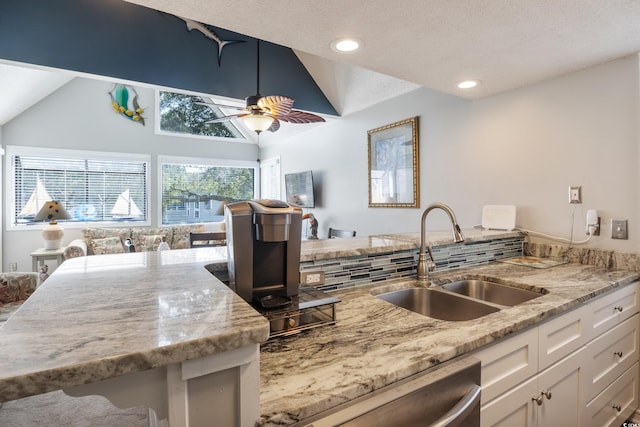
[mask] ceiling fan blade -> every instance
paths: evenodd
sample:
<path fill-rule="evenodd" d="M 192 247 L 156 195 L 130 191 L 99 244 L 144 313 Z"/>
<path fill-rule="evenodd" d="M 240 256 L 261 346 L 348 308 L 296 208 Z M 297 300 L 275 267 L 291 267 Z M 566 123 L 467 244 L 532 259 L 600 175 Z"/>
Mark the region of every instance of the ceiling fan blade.
<path fill-rule="evenodd" d="M 325 119 L 321 117 L 314 114 L 301 111 L 297 110 L 291 110 L 289 114 L 287 115 L 276 117 L 280 120 L 291 123 L 298 124 L 325 122 Z"/>
<path fill-rule="evenodd" d="M 227 116 L 218 117 L 214 119 L 205 122 L 205 124 L 218 123 L 230 120 L 231 119 L 238 117 L 243 117 L 247 115 L 246 113 L 238 113 L 240 114 L 236 114 Z"/>
<path fill-rule="evenodd" d="M 246 108 L 243 106 L 238 106 L 221 104 L 202 102 L 195 102 L 194 104 L 203 106 L 212 107 L 224 108 L 227 109 L 244 110 Z"/>
<path fill-rule="evenodd" d="M 265 96 L 260 98 L 257 103 L 258 107 L 262 110 L 267 110 L 270 115 L 279 117 L 288 115 L 291 110 L 293 106 L 294 100 L 290 97 L 278 95 L 272 96 Z"/>
<path fill-rule="evenodd" d="M 270 127 L 267 130 L 271 132 L 273 132 L 277 131 L 280 127 L 280 123 L 278 119 L 274 118 L 274 120 Z"/>

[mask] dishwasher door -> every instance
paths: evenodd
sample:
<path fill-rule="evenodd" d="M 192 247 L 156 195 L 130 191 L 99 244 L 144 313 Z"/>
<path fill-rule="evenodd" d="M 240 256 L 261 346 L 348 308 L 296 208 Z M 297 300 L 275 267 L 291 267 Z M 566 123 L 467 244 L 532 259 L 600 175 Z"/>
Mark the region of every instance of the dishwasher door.
<path fill-rule="evenodd" d="M 308 427 L 349 426 L 383 427 L 396 426 L 453 427 L 457 426 L 472 427 L 480 427 L 480 361 L 472 357 L 463 357 L 446 363 L 424 373 L 418 374 L 388 386 L 327 412 L 301 422 L 295 425 Z"/>

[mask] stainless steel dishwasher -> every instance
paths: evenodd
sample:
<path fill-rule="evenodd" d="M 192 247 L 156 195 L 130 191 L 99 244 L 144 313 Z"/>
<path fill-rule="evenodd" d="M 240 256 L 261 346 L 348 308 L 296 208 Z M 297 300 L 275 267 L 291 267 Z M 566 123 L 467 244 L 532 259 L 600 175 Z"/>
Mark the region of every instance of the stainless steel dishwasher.
<path fill-rule="evenodd" d="M 462 357 L 443 364 L 437 367 L 395 383 L 338 407 L 296 424 L 296 426 L 313 427 L 344 426 L 389 427 L 401 426 L 456 427 L 454 426 L 480 427 L 480 361 L 472 357 Z"/>

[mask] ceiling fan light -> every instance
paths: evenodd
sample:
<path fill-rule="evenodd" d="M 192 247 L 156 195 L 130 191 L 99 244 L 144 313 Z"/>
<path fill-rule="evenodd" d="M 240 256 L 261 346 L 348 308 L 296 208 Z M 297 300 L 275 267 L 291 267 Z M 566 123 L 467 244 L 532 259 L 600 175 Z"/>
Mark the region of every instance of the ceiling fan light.
<path fill-rule="evenodd" d="M 258 133 L 267 130 L 273 124 L 274 118 L 270 116 L 261 114 L 251 114 L 243 117 L 244 124 L 250 129 Z"/>

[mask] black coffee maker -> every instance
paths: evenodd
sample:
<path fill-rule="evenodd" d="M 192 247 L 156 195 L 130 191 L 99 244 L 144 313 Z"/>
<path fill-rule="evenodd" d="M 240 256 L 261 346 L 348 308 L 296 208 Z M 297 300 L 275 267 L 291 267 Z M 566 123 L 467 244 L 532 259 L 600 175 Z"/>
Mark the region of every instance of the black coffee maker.
<path fill-rule="evenodd" d="M 302 209 L 282 201 L 262 199 L 225 204 L 225 217 L 227 238 L 228 256 L 229 286 L 240 296 L 248 302 L 259 303 L 266 308 L 275 307 L 289 303 L 291 297 L 299 293 L 299 281 L 302 217 Z"/>

